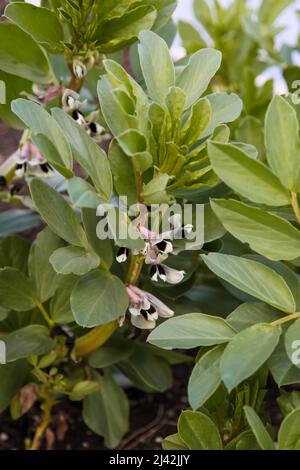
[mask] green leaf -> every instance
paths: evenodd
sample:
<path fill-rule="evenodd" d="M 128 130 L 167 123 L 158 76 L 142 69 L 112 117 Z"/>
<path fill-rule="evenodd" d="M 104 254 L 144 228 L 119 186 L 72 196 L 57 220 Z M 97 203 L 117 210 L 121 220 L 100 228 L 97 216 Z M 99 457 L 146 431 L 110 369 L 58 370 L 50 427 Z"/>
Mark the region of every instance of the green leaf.
<path fill-rule="evenodd" d="M 281 330 L 280 326 L 275 326 L 268 324 L 260 323 L 252 326 L 238 333 L 226 347 L 220 362 L 220 370 L 223 381 L 230 392 L 238 385 L 253 374 L 265 363 L 272 353 L 278 343 L 281 334 Z"/>
<path fill-rule="evenodd" d="M 47 8 L 39 7 L 23 2 L 14 2 L 6 6 L 4 14 L 5 16 L 17 24 L 20 28 L 33 37 L 36 41 L 50 46 L 55 49 L 56 48 L 61 49 L 62 47 L 61 41 L 64 39 L 64 35 L 62 27 L 54 12 Z"/>
<path fill-rule="evenodd" d="M 126 195 L 128 199 L 128 204 L 131 205 L 136 203 L 138 199 L 137 194 L 135 175 L 133 165 L 133 161 L 123 152 L 118 143 L 116 139 L 113 139 L 111 143 L 109 148 L 108 157 L 111 169 L 113 175 L 114 187 L 118 195 L 121 196 Z"/>
<path fill-rule="evenodd" d="M 192 411 L 183 411 L 179 417 L 178 426 L 178 432 L 180 437 L 188 447 L 190 450 L 222 450 L 222 442 L 220 434 L 217 427 L 211 419 L 203 413 Z"/>
<path fill-rule="evenodd" d="M 74 274 L 79 276 L 85 274 L 94 269 L 98 267 L 100 263 L 100 259 L 97 254 L 92 251 L 88 251 L 83 248 L 79 247 L 71 246 L 59 248 L 52 253 L 49 260 L 52 266 L 56 273 L 64 274 Z"/>
<path fill-rule="evenodd" d="M 286 385 L 294 384 L 300 382 L 300 370 L 292 363 L 290 359 L 287 355 L 285 347 L 284 335 L 282 335 L 279 343 L 275 350 L 271 356 L 268 361 L 268 365 L 271 373 L 275 381 L 280 387 Z"/>
<path fill-rule="evenodd" d="M 169 89 L 175 82 L 175 72 L 173 62 L 170 55 L 168 47 L 164 40 L 154 33 L 150 31 L 144 31 L 139 34 L 140 43 L 138 47 L 140 62 L 145 82 L 151 99 L 160 103 L 164 103 L 166 97 Z"/>
<path fill-rule="evenodd" d="M 291 361 L 293 365 L 294 365 L 300 369 L 300 319 L 298 319 L 290 326 L 286 332 L 285 337 L 285 346 L 287 354 Z"/>
<path fill-rule="evenodd" d="M 194 0 L 194 6 L 193 4 L 195 14 L 197 19 L 202 23 L 205 28 L 209 28 L 213 21 L 210 9 L 206 1 L 207 0 Z"/>
<path fill-rule="evenodd" d="M 9 126 L 18 129 L 23 129 L 24 125 L 20 119 L 12 112 L 11 107 L 11 102 L 20 96 L 22 92 L 31 93 L 32 89 L 32 83 L 29 81 L 15 75 L 9 74 L 1 70 L 0 71 L 0 80 L 5 83 L 5 103 L 1 103 L 0 108 L 0 118 L 4 120 Z"/>
<path fill-rule="evenodd" d="M 272 260 L 292 260 L 299 256 L 300 250 L 300 233 L 294 226 L 284 219 L 276 215 L 274 215 L 260 209 L 249 206 L 239 201 L 219 199 L 210 201 L 212 208 L 227 230 L 238 239 L 244 243 L 248 243 L 251 248 L 258 253 Z"/>
<path fill-rule="evenodd" d="M 99 389 L 99 384 L 97 381 L 85 380 L 83 381 L 77 382 L 73 388 L 71 393 L 69 397 L 71 401 L 80 401 L 82 400 L 89 395 L 98 391 Z"/>
<path fill-rule="evenodd" d="M 100 197 L 95 191 L 92 185 L 83 179 L 79 177 L 74 177 L 68 180 L 68 192 L 70 196 L 71 201 L 73 205 L 80 208 L 84 207 L 96 209 L 103 201 Z"/>
<path fill-rule="evenodd" d="M 27 273 L 27 264 L 30 246 L 30 243 L 19 236 L 12 235 L 7 237 L 0 241 L 0 268 L 9 267 L 13 267 Z"/>
<path fill-rule="evenodd" d="M 252 260 L 230 255 L 216 253 L 212 253 L 208 255 L 202 255 L 202 258 L 205 263 L 215 274 L 239 289 L 287 313 L 295 312 L 295 300 L 290 289 L 283 277 L 270 268 L 262 264 Z"/>
<path fill-rule="evenodd" d="M 105 265 L 106 268 L 110 268 L 113 262 L 113 253 L 112 242 L 109 238 L 101 240 L 97 237 L 96 230 L 99 219 L 93 209 L 83 208 L 81 212 L 84 227 L 89 243 L 95 252 L 97 253 L 101 260 L 101 263 Z"/>
<path fill-rule="evenodd" d="M 134 348 L 134 342 L 131 340 L 125 339 L 122 335 L 114 334 L 105 344 L 95 351 L 89 356 L 88 361 L 89 365 L 94 368 L 101 368 L 108 367 L 117 363 L 121 361 L 126 361 L 132 353 Z"/>
<path fill-rule="evenodd" d="M 20 311 L 32 310 L 36 305 L 37 301 L 37 296 L 34 287 L 26 275 L 17 269 L 8 267 L 6 268 L 0 269 L 0 305 L 5 308 Z"/>
<path fill-rule="evenodd" d="M 133 351 L 128 359 L 119 363 L 117 365 L 121 372 L 132 381 L 135 386 L 146 392 L 164 392 L 172 386 L 172 374 L 170 366 L 166 360 L 156 355 L 142 344 L 135 342 Z"/>
<path fill-rule="evenodd" d="M 215 128 L 222 124 L 232 122 L 236 120 L 240 115 L 243 107 L 243 103 L 239 96 L 234 93 L 223 93 L 213 93 L 206 96 L 206 100 L 207 98 L 210 103 L 212 112 L 210 122 L 202 137 L 206 137 L 212 134 Z"/>
<path fill-rule="evenodd" d="M 61 277 L 59 285 L 54 295 L 51 299 L 50 304 L 50 312 L 51 318 L 55 321 L 60 324 L 64 324 L 74 322 L 74 318 L 72 312 L 70 302 L 70 296 L 75 284 L 78 280 L 78 277 L 74 275 L 69 275 Z"/>
<path fill-rule="evenodd" d="M 211 109 L 210 102 L 205 98 L 198 100 L 192 107 L 190 114 L 183 127 L 180 133 L 180 139 L 181 145 L 191 146 L 198 140 L 203 133 L 207 127 L 210 121 L 211 117 Z"/>
<path fill-rule="evenodd" d="M 103 53 L 107 53 L 119 50 L 134 41 L 142 30 L 146 30 L 151 29 L 156 19 L 157 15 L 155 8 L 151 5 L 142 5 L 130 10 L 120 17 L 110 19 L 110 20 L 99 25 L 93 38 L 95 40 L 99 43 L 99 50 Z"/>
<path fill-rule="evenodd" d="M 0 26 L 0 69 L 6 72 L 23 78 L 32 81 L 42 84 L 48 84 L 53 80 L 53 76 L 51 74 L 49 62 L 42 48 L 32 39 L 30 35 L 26 33 L 16 25 L 2 22 Z"/>
<path fill-rule="evenodd" d="M 11 209 L 0 214 L 0 238 L 11 234 L 12 233 L 20 233 L 30 229 L 40 224 L 40 216 L 36 213 L 30 210 L 16 209 Z"/>
<path fill-rule="evenodd" d="M 279 431 L 278 438 L 278 442 L 279 450 L 300 450 L 300 407 L 287 415 L 281 424 Z"/>
<path fill-rule="evenodd" d="M 167 185 L 170 179 L 170 175 L 163 173 L 158 173 L 154 178 L 144 185 L 143 192 L 143 198 L 147 204 L 157 204 L 170 202 L 169 201 L 170 198 L 166 191 Z"/>
<path fill-rule="evenodd" d="M 184 47 L 189 54 L 193 53 L 202 48 L 207 47 L 205 42 L 200 35 L 197 29 L 189 23 L 179 19 L 178 26 L 178 31 Z"/>
<path fill-rule="evenodd" d="M 71 173 L 72 167 L 72 156 L 70 147 L 60 127 L 47 111 L 37 104 L 32 101 L 20 98 L 12 102 L 12 109 L 17 116 L 31 129 L 36 139 L 36 143 L 49 162 L 56 166 L 59 171 L 66 169 L 68 170 L 68 174 Z"/>
<path fill-rule="evenodd" d="M 163 450 L 188 450 L 188 448 L 185 444 L 180 437 L 178 433 L 170 435 L 163 439 L 161 443 Z"/>
<path fill-rule="evenodd" d="M 53 232 L 69 243 L 78 246 L 83 246 L 87 244 L 85 234 L 73 211 L 65 199 L 46 183 L 38 179 L 33 179 L 30 184 L 30 190 L 33 201 L 37 210 Z"/>
<path fill-rule="evenodd" d="M 128 306 L 129 301 L 125 286 L 119 278 L 105 271 L 98 270 L 89 273 L 79 279 L 72 292 L 71 297 L 71 306 L 76 322 L 83 327 L 92 327 L 108 323 L 116 319 L 124 314 Z"/>
<path fill-rule="evenodd" d="M 193 410 L 199 409 L 213 394 L 217 389 L 221 383 L 221 378 L 219 368 L 220 359 L 224 350 L 224 346 L 217 346 L 206 353 L 196 362 L 189 380 L 188 389 L 188 396 L 189 402 Z"/>
<path fill-rule="evenodd" d="M 147 141 L 144 135 L 137 131 L 138 130 L 130 129 L 122 133 L 117 136 L 117 141 L 122 150 L 128 157 L 133 159 L 133 164 L 136 170 L 138 170 L 142 173 L 148 169 L 152 164 L 152 157 L 148 150 Z"/>
<path fill-rule="evenodd" d="M 0 402 L 0 414 L 6 409 L 9 404 L 11 400 L 22 386 L 25 380 L 28 373 L 29 369 L 27 361 L 23 360 L 19 360 L 11 363 L 8 363 L 4 365 L 0 365 L 0 381 L 1 385 Z"/>
<path fill-rule="evenodd" d="M 258 13 L 259 19 L 259 21 L 265 25 L 270 26 L 271 26 L 273 22 L 277 19 L 281 12 L 291 4 L 290 0 L 265 0 L 261 3 L 260 8 Z"/>
<path fill-rule="evenodd" d="M 129 425 L 129 409 L 127 397 L 121 387 L 115 381 L 110 371 L 106 369 L 102 375 L 92 372 L 92 379 L 99 383 L 99 391 L 88 396 L 84 399 L 83 406 L 83 419 L 86 425 L 94 432 L 99 435 L 104 437 L 105 441 L 105 445 L 109 448 L 113 448 L 117 446 L 123 436 L 127 432 Z"/>
<path fill-rule="evenodd" d="M 260 418 L 252 407 L 248 406 L 244 406 L 243 410 L 246 416 L 248 423 L 251 428 L 254 435 L 262 450 L 275 450 L 275 446 L 269 434 L 265 428 Z"/>
<path fill-rule="evenodd" d="M 278 178 L 273 174 L 269 168 L 262 163 L 250 157 L 245 153 L 233 145 L 213 142 L 208 142 L 208 148 L 209 156 L 213 169 L 222 180 L 235 191 L 250 200 L 254 202 L 271 206 L 282 206 L 290 204 L 289 194 L 281 184 Z"/>
<path fill-rule="evenodd" d="M 55 344 L 53 340 L 49 336 L 49 330 L 45 326 L 39 325 L 30 325 L 12 332 L 2 338 L 6 345 L 6 358 L 7 362 L 11 362 L 20 359 L 35 355 L 39 355 L 46 354 L 52 350 Z"/>
<path fill-rule="evenodd" d="M 148 337 L 149 342 L 159 347 L 169 349 L 174 348 L 187 349 L 191 349 L 198 346 L 207 346 L 229 342 L 235 335 L 235 330 L 226 323 L 226 321 L 219 317 L 206 315 L 201 313 L 191 313 L 181 316 L 172 318 L 166 321 L 154 329 Z"/>
<path fill-rule="evenodd" d="M 58 108 L 52 109 L 52 114 L 54 118 L 62 128 L 70 144 L 75 157 L 78 162 L 87 173 L 88 173 L 101 197 L 102 197 L 106 200 L 110 199 L 112 192 L 112 179 L 108 161 L 105 153 L 87 133 L 69 116 L 60 109 Z"/>
<path fill-rule="evenodd" d="M 38 298 L 42 303 L 44 302 L 53 296 L 60 282 L 60 278 L 50 265 L 49 258 L 53 251 L 63 246 L 63 241 L 59 238 L 47 228 L 40 232 L 31 247 L 28 263 L 29 274 L 32 282 L 35 286 Z"/>
<path fill-rule="evenodd" d="M 299 165 L 300 155 L 299 126 L 296 112 L 292 106 L 282 97 L 278 96 L 274 96 L 266 114 L 265 129 L 265 140 L 267 151 L 267 159 L 270 166 L 281 181 L 282 185 L 292 191 L 298 192 L 300 189 L 300 169 Z"/>
<path fill-rule="evenodd" d="M 260 323 L 270 323 L 279 319 L 282 318 L 282 313 L 277 310 L 269 305 L 261 303 L 248 302 L 238 306 L 228 317 L 227 315 L 226 321 L 238 332 L 243 330 L 255 324 Z"/>
<path fill-rule="evenodd" d="M 176 79 L 176 85 L 184 91 L 187 96 L 185 105 L 185 109 L 187 109 L 200 98 L 208 86 L 211 80 L 221 65 L 222 56 L 221 52 L 210 48 L 206 48 L 196 52 L 190 58 L 187 66 L 179 74 Z"/>

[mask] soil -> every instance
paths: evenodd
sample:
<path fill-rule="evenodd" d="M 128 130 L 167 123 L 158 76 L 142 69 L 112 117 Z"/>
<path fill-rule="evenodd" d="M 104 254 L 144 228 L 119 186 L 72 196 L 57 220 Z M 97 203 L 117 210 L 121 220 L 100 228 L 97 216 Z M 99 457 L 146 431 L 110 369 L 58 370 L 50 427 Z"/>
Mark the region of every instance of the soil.
<path fill-rule="evenodd" d="M 128 389 L 127 394 L 130 401 L 130 431 L 123 439 L 118 448 L 124 450 L 161 450 L 160 440 L 168 435 L 177 432 L 176 423 L 182 409 L 188 408 L 186 392 L 188 379 L 191 369 L 191 365 L 181 365 L 174 368 L 174 385 L 171 390 L 161 394 L 147 394 L 136 389 Z M 56 450 L 105 450 L 103 439 L 89 430 L 81 419 L 81 404 L 64 400 L 53 409 L 52 425 L 48 431 L 42 445 L 41 449 Z M 8 410 L 0 416 L 0 450 L 24 449 L 26 437 L 32 438 L 35 429 L 40 419 L 40 411 L 38 406 L 34 406 L 29 412 L 17 421 L 12 421 Z"/>

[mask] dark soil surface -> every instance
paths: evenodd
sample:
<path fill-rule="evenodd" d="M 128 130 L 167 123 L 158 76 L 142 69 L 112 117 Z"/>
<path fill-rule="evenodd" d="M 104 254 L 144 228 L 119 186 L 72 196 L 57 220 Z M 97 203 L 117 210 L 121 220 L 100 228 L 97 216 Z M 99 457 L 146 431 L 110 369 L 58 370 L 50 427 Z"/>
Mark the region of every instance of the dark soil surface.
<path fill-rule="evenodd" d="M 146 394 L 136 389 L 128 389 L 127 393 L 130 400 L 130 430 L 117 448 L 124 450 L 161 450 L 160 440 L 168 435 L 176 432 L 176 424 L 181 410 L 187 408 L 186 389 L 191 366 L 182 365 L 174 368 L 174 384 L 171 390 L 162 394 Z M 103 439 L 90 431 L 85 425 L 81 417 L 81 405 L 65 400 L 53 409 L 53 415 L 52 424 L 43 442 L 42 449 L 69 450 L 105 450 Z M 40 411 L 38 406 L 34 406 L 31 411 L 16 421 L 12 421 L 8 411 L 0 416 L 0 450 L 24 449 L 26 437 L 32 438 L 40 417 Z"/>

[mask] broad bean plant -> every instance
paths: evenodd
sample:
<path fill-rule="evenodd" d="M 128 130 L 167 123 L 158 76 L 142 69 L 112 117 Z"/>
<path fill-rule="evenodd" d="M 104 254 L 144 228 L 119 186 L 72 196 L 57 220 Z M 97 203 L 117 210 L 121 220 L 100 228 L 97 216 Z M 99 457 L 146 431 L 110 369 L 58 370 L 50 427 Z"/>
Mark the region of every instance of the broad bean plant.
<path fill-rule="evenodd" d="M 274 95 L 272 81 L 258 88 L 255 76 L 274 62 L 289 76 L 295 72 L 291 49 L 276 50 L 276 19 L 292 1 L 267 0 L 254 12 L 241 0 L 236 0 L 225 11 L 218 2 L 194 1 L 196 15 L 209 36 L 181 21 L 178 28 L 188 55 L 175 63 L 169 51 L 177 29 L 171 17 L 177 5 L 171 0 L 53 0 L 37 6 L 21 2 L 10 2 L 4 12 L 6 20 L 0 24 L 0 78 L 6 101 L 0 105 L 0 117 L 10 126 L 21 131 L 17 150 L 0 167 L 0 198 L 6 210 L 0 214 L 0 413 L 9 410 L 12 419 L 20 419 L 30 409 L 21 398 L 27 390 L 41 409 L 40 421 L 32 435 L 24 436 L 26 448 L 40 449 L 54 406 L 62 400 L 82 401 L 82 415 L 86 426 L 103 438 L 107 448 L 116 448 L 129 429 L 129 405 L 123 378 L 145 393 L 163 393 L 172 387 L 172 365 L 194 363 L 191 375 L 186 377 L 189 407 L 179 416 L 177 433 L 163 438 L 162 449 L 252 449 L 300 449 L 300 393 L 283 387 L 300 383 L 300 210 L 299 206 L 300 176 L 299 106 L 291 95 Z M 279 430 L 274 427 L 267 410 L 269 388 L 275 389 L 282 418 Z"/>

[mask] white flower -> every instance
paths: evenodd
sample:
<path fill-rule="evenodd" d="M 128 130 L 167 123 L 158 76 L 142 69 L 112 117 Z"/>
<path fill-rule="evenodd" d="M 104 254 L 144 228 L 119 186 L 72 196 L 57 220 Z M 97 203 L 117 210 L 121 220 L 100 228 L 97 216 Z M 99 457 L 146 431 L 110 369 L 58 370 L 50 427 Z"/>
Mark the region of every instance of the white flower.
<path fill-rule="evenodd" d="M 158 264 L 152 266 L 150 272 L 151 279 L 156 282 L 160 279 L 165 282 L 167 282 L 171 284 L 176 284 L 180 283 L 184 279 L 184 275 L 186 274 L 184 270 L 177 270 L 168 266 L 164 264 Z"/>
<path fill-rule="evenodd" d="M 14 158 L 16 163 L 15 172 L 15 178 L 23 178 L 26 176 L 49 177 L 53 176 L 53 171 L 51 167 L 47 161 L 39 151 L 37 147 L 33 143 L 29 142 L 25 142 L 21 149 L 21 151 L 17 152 Z"/>
<path fill-rule="evenodd" d="M 87 69 L 83 62 L 77 59 L 76 58 L 73 62 L 73 72 L 76 77 L 80 80 L 87 74 Z"/>
<path fill-rule="evenodd" d="M 168 318 L 174 315 L 174 312 L 166 306 L 166 305 L 153 295 L 136 287 L 131 285 L 127 287 L 127 291 L 130 298 L 130 304 L 129 311 L 131 315 L 131 323 L 138 328 L 143 329 L 153 329 L 156 325 L 156 321 L 159 316 L 164 318 Z"/>

